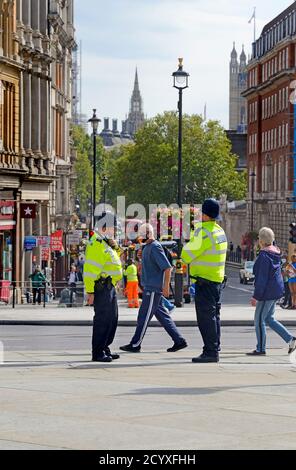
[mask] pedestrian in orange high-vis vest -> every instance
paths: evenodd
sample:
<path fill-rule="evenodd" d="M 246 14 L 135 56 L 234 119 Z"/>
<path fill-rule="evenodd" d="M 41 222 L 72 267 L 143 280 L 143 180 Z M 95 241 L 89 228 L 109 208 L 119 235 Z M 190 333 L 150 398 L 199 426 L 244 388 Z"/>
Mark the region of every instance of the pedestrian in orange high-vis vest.
<path fill-rule="evenodd" d="M 126 289 L 128 301 L 128 307 L 131 308 L 138 308 L 139 306 L 138 283 L 138 279 L 137 268 L 133 261 L 134 260 L 129 259 L 127 263 L 127 268 L 125 269 L 124 274 L 127 278 L 127 284 Z"/>

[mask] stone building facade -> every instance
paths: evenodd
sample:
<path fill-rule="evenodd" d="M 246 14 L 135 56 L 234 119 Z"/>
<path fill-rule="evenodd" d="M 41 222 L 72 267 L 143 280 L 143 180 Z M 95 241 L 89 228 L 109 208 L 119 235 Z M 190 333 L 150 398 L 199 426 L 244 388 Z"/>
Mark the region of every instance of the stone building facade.
<path fill-rule="evenodd" d="M 289 225 L 295 218 L 295 209 L 289 200 L 296 191 L 293 166 L 294 144 L 294 107 L 290 99 L 294 80 L 296 79 L 296 1 L 294 3 L 265 26 L 260 36 L 253 44 L 252 58 L 248 65 L 248 88 L 244 94 L 248 102 L 248 162 L 249 174 L 255 172 L 254 191 L 250 177 L 248 200 L 248 212 L 249 226 L 251 226 L 252 200 L 254 211 L 254 227 L 257 229 L 266 224 L 274 229 L 278 244 L 283 248 L 287 248 L 289 235 Z"/>
<path fill-rule="evenodd" d="M 20 278 L 20 266 L 17 260 L 20 255 L 20 221 L 17 210 L 17 204 L 21 197 L 20 188 L 23 176 L 26 172 L 26 163 L 20 151 L 21 145 L 20 118 L 20 91 L 22 72 L 22 66 L 19 53 L 19 44 L 16 34 L 16 0 L 0 0 L 0 7 L 0 299 L 1 299 L 5 282 Z"/>
<path fill-rule="evenodd" d="M 43 263 L 41 246 L 25 253 L 24 246 L 24 237 L 29 236 L 49 236 L 58 228 L 67 229 L 74 204 L 71 194 L 72 170 L 73 156 L 70 137 L 71 105 L 71 57 L 74 41 L 73 0 L 0 0 L 0 199 L 0 259 L 4 260 L 0 266 L 0 278 L 19 282 L 26 281 L 34 263 L 52 266 L 50 259 Z M 20 219 L 20 202 L 36 203 L 36 219 Z M 4 264 L 10 266 L 10 271 L 4 272 Z"/>

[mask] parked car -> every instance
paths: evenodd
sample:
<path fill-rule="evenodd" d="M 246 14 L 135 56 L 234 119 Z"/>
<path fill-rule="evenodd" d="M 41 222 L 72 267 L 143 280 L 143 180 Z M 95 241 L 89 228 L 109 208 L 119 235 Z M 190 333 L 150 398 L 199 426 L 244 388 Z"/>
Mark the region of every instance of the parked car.
<path fill-rule="evenodd" d="M 253 272 L 254 262 L 255 261 L 247 261 L 244 263 L 244 267 L 240 270 L 240 275 L 239 273 L 240 279 L 240 283 L 243 284 L 248 284 L 248 282 L 254 282 L 255 277 Z"/>

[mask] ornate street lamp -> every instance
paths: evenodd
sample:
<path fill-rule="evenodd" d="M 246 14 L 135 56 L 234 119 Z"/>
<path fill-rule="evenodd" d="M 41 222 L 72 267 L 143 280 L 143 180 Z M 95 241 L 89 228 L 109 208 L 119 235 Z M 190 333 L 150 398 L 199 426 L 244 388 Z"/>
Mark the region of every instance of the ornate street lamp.
<path fill-rule="evenodd" d="M 97 141 L 97 134 L 99 123 L 102 121 L 97 117 L 96 113 L 96 109 L 93 109 L 93 116 L 87 121 L 91 124 L 93 132 L 92 134 L 93 136 L 93 196 L 92 200 L 93 204 L 92 213 L 92 228 L 94 228 L 95 224 L 95 216 L 94 216 L 96 205 L 96 173 Z"/>
<path fill-rule="evenodd" d="M 183 70 L 183 58 L 179 58 L 179 66 L 177 71 L 172 74 L 173 78 L 173 87 L 179 90 L 179 100 L 178 105 L 179 119 L 178 142 L 178 198 L 177 202 L 180 210 L 181 211 L 183 200 L 182 175 L 182 122 L 183 114 L 182 116 L 183 108 L 183 90 L 188 88 L 189 74 Z M 183 272 L 181 256 L 182 248 L 182 241 L 180 236 L 178 243 L 178 259 L 176 263 L 175 282 L 175 303 L 176 307 L 183 307 Z M 181 212 L 180 213 L 180 223 L 181 221 Z"/>

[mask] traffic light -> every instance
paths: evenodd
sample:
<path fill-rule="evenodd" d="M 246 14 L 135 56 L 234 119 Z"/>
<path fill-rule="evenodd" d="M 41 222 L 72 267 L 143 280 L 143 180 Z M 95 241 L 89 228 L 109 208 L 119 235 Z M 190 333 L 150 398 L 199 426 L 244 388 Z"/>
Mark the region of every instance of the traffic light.
<path fill-rule="evenodd" d="M 79 215 L 80 211 L 80 201 L 78 197 L 75 199 L 75 209 L 76 213 L 78 213 Z"/>
<path fill-rule="evenodd" d="M 291 243 L 296 244 L 296 224 L 295 222 L 290 224 L 290 234 L 291 236 L 289 240 Z"/>
<path fill-rule="evenodd" d="M 95 231 L 94 230 L 90 230 L 89 233 L 89 239 L 90 241 L 95 234 Z"/>

